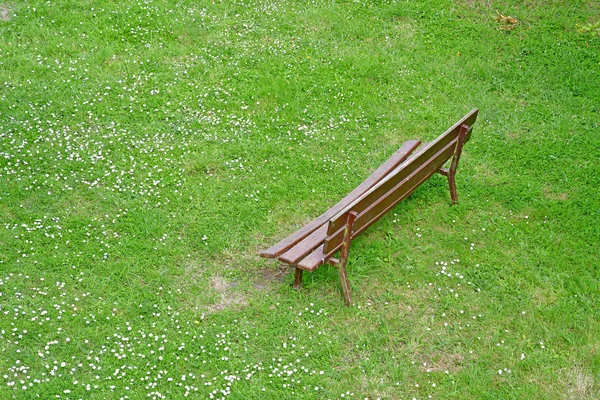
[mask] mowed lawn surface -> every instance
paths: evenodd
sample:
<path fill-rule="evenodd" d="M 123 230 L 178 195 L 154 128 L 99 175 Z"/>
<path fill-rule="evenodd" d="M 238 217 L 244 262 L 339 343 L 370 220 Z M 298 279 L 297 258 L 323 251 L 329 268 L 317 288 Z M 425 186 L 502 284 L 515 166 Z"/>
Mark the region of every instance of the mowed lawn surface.
<path fill-rule="evenodd" d="M 117 399 L 127 398 L 338 399 L 600 399 L 600 86 L 600 3 L 596 1 L 225 1 L 10 1 L 0 4 L 0 398 Z M 293 291 L 291 269 L 257 255 L 336 203 L 408 139 L 432 140 L 475 106 L 481 110 L 470 142 L 465 146 L 457 178 L 459 204 L 451 207 L 445 177 L 435 176 L 353 243 L 348 266 L 355 305 L 344 307 L 336 270 L 328 266 L 306 276 L 303 290 Z"/>

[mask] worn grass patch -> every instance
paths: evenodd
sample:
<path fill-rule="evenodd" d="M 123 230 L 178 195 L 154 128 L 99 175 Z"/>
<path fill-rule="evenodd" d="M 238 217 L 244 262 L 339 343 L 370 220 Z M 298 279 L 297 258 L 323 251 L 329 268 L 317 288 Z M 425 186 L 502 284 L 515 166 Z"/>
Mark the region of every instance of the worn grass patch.
<path fill-rule="evenodd" d="M 11 18 L 11 10 L 8 4 L 4 3 L 3 3 L 1 4 L 0 5 L 0 20 L 5 21 L 9 21 Z"/>

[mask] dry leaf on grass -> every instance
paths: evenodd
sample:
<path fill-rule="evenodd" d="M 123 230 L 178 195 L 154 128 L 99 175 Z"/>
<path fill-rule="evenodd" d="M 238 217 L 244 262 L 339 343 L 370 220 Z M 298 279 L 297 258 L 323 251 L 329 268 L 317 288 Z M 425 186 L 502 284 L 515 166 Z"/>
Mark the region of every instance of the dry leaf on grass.
<path fill-rule="evenodd" d="M 515 28 L 518 23 L 518 21 L 515 17 L 503 15 L 497 11 L 496 22 L 497 20 L 500 24 L 500 29 L 506 30 L 510 30 Z"/>

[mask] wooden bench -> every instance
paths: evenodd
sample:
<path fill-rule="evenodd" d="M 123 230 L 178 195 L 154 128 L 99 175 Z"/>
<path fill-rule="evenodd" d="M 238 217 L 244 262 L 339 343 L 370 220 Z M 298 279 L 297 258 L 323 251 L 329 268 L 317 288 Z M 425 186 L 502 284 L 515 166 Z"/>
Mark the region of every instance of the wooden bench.
<path fill-rule="evenodd" d="M 259 253 L 262 257 L 278 259 L 295 267 L 294 288 L 299 289 L 301 285 L 303 271 L 314 271 L 323 264 L 337 266 L 346 304 L 351 305 L 351 294 L 346 269 L 348 254 L 352 240 L 408 196 L 426 180 L 437 172 L 447 177 L 449 185 L 452 204 L 456 203 L 457 199 L 455 176 L 463 145 L 470 139 L 472 128 L 478 114 L 478 109 L 474 109 L 431 143 L 424 144 L 417 150 L 421 142 L 417 140 L 406 141 L 400 149 L 360 185 L 332 208 L 294 233 L 268 249 Z M 448 168 L 444 168 L 445 163 L 452 158 Z M 332 257 L 340 250 L 339 259 Z"/>

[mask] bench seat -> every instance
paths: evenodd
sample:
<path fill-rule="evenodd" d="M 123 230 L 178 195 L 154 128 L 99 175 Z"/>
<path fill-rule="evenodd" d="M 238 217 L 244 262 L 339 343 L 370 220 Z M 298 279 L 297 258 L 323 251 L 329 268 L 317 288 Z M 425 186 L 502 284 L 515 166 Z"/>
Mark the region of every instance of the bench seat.
<path fill-rule="evenodd" d="M 456 171 L 464 143 L 468 142 L 471 136 L 472 126 L 476 121 L 478 110 L 474 109 L 432 142 L 422 145 L 420 140 L 411 140 L 406 142 L 383 164 L 361 184 L 337 204 L 302 228 L 261 253 L 262 257 L 275 258 L 295 267 L 296 271 L 294 284 L 294 288 L 301 288 L 302 271 L 314 271 L 323 264 L 337 265 L 346 304 L 351 304 L 350 290 L 346 272 L 346 264 L 348 252 L 351 241 L 408 196 L 437 171 L 448 178 L 452 204 L 457 201 L 455 178 Z M 446 169 L 443 165 L 452 158 L 450 166 Z M 332 257 L 340 251 L 339 260 Z"/>
<path fill-rule="evenodd" d="M 384 178 L 407 158 L 421 143 L 419 140 L 411 140 L 405 142 L 394 154 L 354 190 L 326 212 L 312 221 L 296 232 L 285 238 L 268 249 L 260 252 L 260 257 L 271 258 L 279 258 L 280 260 L 289 264 L 296 264 L 305 256 L 325 241 L 328 220 L 340 211 L 344 209 L 362 195 Z"/>

